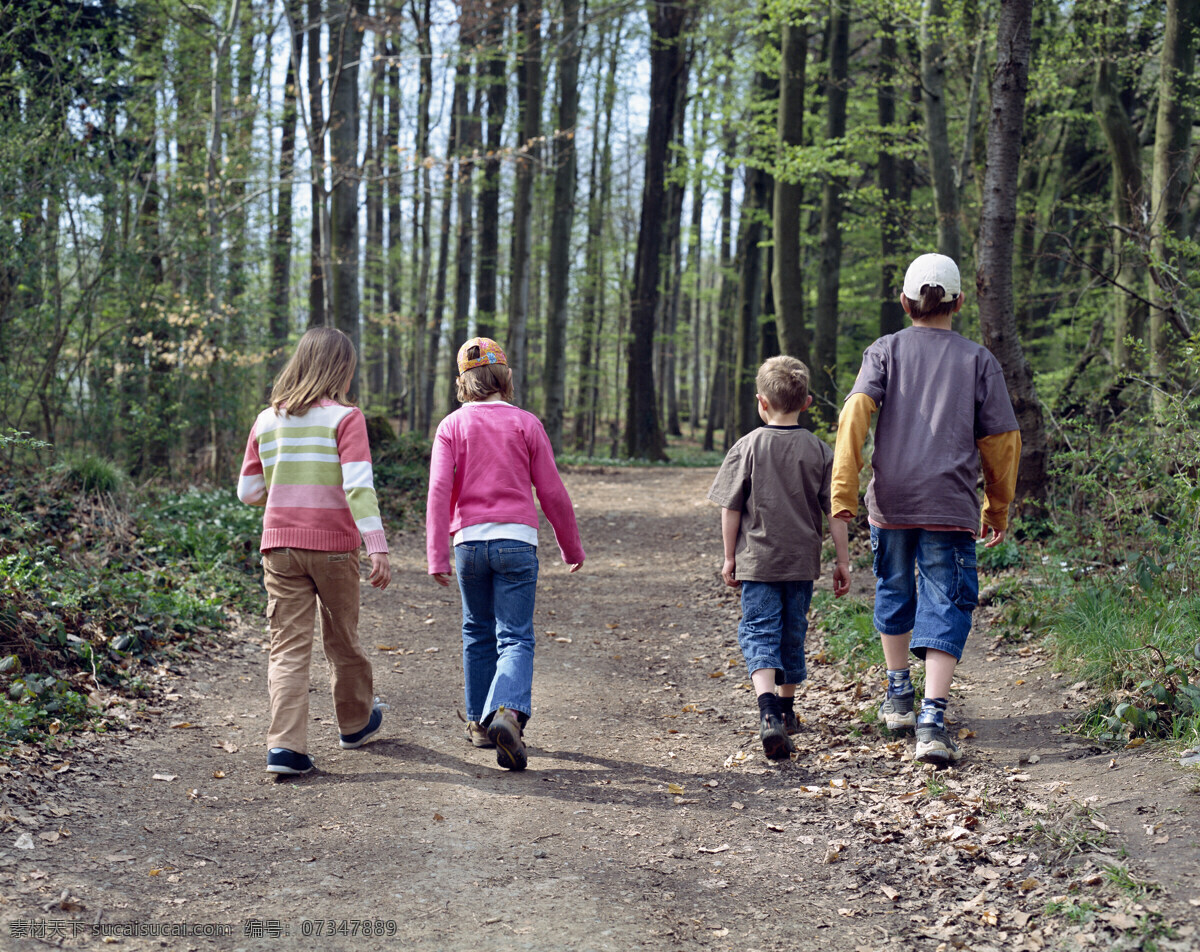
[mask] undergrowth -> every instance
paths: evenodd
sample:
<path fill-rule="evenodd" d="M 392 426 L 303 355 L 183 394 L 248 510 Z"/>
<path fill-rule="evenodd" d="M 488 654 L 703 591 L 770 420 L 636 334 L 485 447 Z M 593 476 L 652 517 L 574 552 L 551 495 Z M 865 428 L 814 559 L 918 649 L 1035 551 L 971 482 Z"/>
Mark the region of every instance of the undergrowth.
<path fill-rule="evenodd" d="M 241 504 L 232 488 L 134 488 L 111 463 L 94 457 L 62 461 L 46 470 L 17 463 L 0 477 L 0 517 L 8 527 L 0 542 L 0 752 L 13 743 L 107 724 L 103 707 L 107 695 L 137 696 L 146 690 L 144 672 L 227 625 L 231 610 L 260 611 L 263 601 L 259 552 L 262 510 Z M 396 527 L 411 515 L 425 494 L 429 441 L 406 438 L 382 441 L 375 447 L 377 487 L 387 526 Z M 9 434 L 4 442 L 30 448 L 33 442 Z"/>

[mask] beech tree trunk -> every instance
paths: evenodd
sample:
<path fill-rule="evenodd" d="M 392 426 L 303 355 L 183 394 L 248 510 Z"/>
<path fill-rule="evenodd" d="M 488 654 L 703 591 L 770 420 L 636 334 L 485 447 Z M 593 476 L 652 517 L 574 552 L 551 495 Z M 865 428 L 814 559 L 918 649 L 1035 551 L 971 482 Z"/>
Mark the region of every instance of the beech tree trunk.
<path fill-rule="evenodd" d="M 654 319 L 658 294 L 663 215 L 665 195 L 664 178 L 677 98 L 677 87 L 684 57 L 681 34 L 689 12 L 684 6 L 667 0 L 654 0 L 649 9 L 651 21 L 649 120 L 646 139 L 645 171 L 629 321 L 630 336 L 627 349 L 628 379 L 626 425 L 626 452 L 629 457 L 656 460 L 666 459 L 665 440 L 656 411 L 653 358 Z"/>
<path fill-rule="evenodd" d="M 545 360 L 543 367 L 545 410 L 543 422 L 554 451 L 558 453 L 562 447 L 566 368 L 566 339 L 571 243 L 576 187 L 576 160 L 575 137 L 579 101 L 578 76 L 583 34 L 579 0 L 564 0 L 562 11 L 563 26 L 559 41 L 558 77 L 560 98 L 554 151 L 556 162 L 548 267 L 548 305 Z"/>
<path fill-rule="evenodd" d="M 997 31 L 997 60 L 991 88 L 991 112 L 987 135 L 987 153 L 976 278 L 983 342 L 1000 361 L 1022 435 L 1023 445 L 1017 487 L 1017 501 L 1043 498 L 1046 489 L 1047 443 L 1041 404 L 1035 389 L 1032 372 L 1017 332 L 1013 303 L 1013 253 L 1016 224 L 1016 202 L 1031 41 L 1032 0 L 1001 0 Z"/>
<path fill-rule="evenodd" d="M 950 43 L 947 12 L 944 0 L 925 0 L 920 29 L 921 47 L 921 71 L 927 142 L 937 221 L 937 250 L 961 264 L 962 243 L 960 235 L 958 189 L 948 129 L 945 94 L 945 65 Z"/>
<path fill-rule="evenodd" d="M 358 163 L 359 121 L 358 71 L 362 42 L 360 21 L 367 13 L 367 0 L 349 0 L 335 4 L 331 23 L 337 49 L 330 101 L 330 153 L 332 169 L 331 211 L 332 303 L 334 324 L 349 336 L 361 358 L 361 344 L 359 296 L 359 222 L 358 205 L 360 174 Z M 360 391 L 361 359 L 356 366 L 351 393 L 357 395 Z"/>
<path fill-rule="evenodd" d="M 897 258 L 902 252 L 901 241 L 904 231 L 905 212 L 901 202 L 898 161 L 887 145 L 892 136 L 887 132 L 895 123 L 898 88 L 896 81 L 898 51 L 894 23 L 888 21 L 881 25 L 877 110 L 879 126 L 884 130 L 883 145 L 878 154 L 877 179 L 881 197 L 880 236 L 879 332 L 881 336 L 894 333 L 904 328 L 904 311 L 899 299 L 902 280 Z"/>
<path fill-rule="evenodd" d="M 517 401 L 523 401 L 528 377 L 527 340 L 531 295 L 531 262 L 533 239 L 533 189 L 536 169 L 540 156 L 542 81 L 541 48 L 541 0 L 517 0 L 518 59 L 517 64 L 519 133 L 515 172 L 511 258 L 511 283 L 508 336 L 506 350 L 510 360 Z"/>
<path fill-rule="evenodd" d="M 329 234 L 325 184 L 326 152 L 326 129 L 322 67 L 323 58 L 321 41 L 323 25 L 322 0 L 307 0 L 308 31 L 307 84 L 309 122 L 308 133 L 312 169 L 311 188 L 311 233 L 309 303 L 309 327 L 326 325 L 328 313 Z"/>
<path fill-rule="evenodd" d="M 777 330 L 782 351 L 809 365 L 809 335 L 805 320 L 801 242 L 803 183 L 777 175 L 773 195 L 773 217 L 774 247 L 772 277 Z M 780 75 L 777 132 L 780 151 L 803 146 L 804 96 L 807 56 L 808 33 L 805 23 L 788 23 L 784 26 L 780 54 Z"/>
<path fill-rule="evenodd" d="M 476 331 L 478 336 L 492 337 L 496 336 L 497 300 L 497 274 L 499 251 L 500 185 L 501 151 L 507 92 L 505 79 L 506 53 L 504 46 L 504 16 L 509 0 L 489 0 L 481 43 L 483 58 L 479 68 L 486 88 L 486 147 L 479 193 L 479 261 L 476 295 Z"/>
<path fill-rule="evenodd" d="M 814 351 L 814 366 L 809 369 L 815 411 L 829 423 L 837 417 L 834 374 L 837 363 L 838 312 L 843 238 L 841 226 L 843 208 L 842 193 L 846 183 L 841 177 L 829 176 L 822 189 L 820 236 L 820 264 L 817 280 Z M 832 142 L 845 136 L 848 92 L 848 68 L 850 0 L 834 0 L 832 9 L 831 36 L 827 90 L 827 138 Z"/>
<path fill-rule="evenodd" d="M 281 128 L 278 193 L 275 217 L 270 243 L 271 273 L 270 313 L 268 330 L 271 348 L 267 363 L 268 377 L 272 380 L 286 362 L 290 320 L 289 313 L 293 224 L 293 177 L 298 119 L 297 100 L 297 72 L 303 54 L 304 34 L 298 24 L 300 13 L 298 0 L 288 0 L 285 5 L 291 44 L 285 78 Z"/>

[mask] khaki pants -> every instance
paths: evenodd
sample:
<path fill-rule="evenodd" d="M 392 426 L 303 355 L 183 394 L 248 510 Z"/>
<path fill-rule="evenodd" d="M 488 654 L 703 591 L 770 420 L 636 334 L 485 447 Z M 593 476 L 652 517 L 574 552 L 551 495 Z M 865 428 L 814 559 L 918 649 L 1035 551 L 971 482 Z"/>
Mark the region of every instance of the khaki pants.
<path fill-rule="evenodd" d="M 324 652 L 331 669 L 331 688 L 339 734 L 350 734 L 368 725 L 374 698 L 372 667 L 358 641 L 357 626 L 359 611 L 359 551 L 337 553 L 284 548 L 263 552 L 264 581 L 268 596 L 267 614 L 271 633 L 268 679 L 271 713 L 267 748 L 282 748 L 307 754 L 308 699 L 315 610 L 319 604 Z"/>

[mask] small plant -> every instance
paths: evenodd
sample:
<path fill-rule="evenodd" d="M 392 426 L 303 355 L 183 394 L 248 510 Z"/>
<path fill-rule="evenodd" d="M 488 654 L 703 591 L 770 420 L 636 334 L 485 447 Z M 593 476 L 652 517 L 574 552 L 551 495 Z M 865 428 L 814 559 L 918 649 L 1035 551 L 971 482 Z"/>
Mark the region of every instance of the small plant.
<path fill-rule="evenodd" d="M 1103 866 L 1103 876 L 1110 882 L 1134 898 L 1140 898 L 1151 892 L 1158 891 L 1161 887 L 1155 883 L 1135 878 L 1125 866 L 1111 864 Z"/>
<path fill-rule="evenodd" d="M 833 660 L 848 662 L 850 669 L 856 671 L 883 664 L 884 660 L 879 636 L 874 627 L 872 605 L 863 599 L 848 597 L 835 600 L 829 592 L 822 592 L 813 597 L 812 617 L 823 633 L 826 651 Z"/>
<path fill-rule="evenodd" d="M 1100 906 L 1085 900 L 1081 901 L 1070 898 L 1064 897 L 1047 903 L 1044 910 L 1046 916 L 1061 916 L 1076 924 L 1083 924 L 1091 921 L 1100 910 Z"/>

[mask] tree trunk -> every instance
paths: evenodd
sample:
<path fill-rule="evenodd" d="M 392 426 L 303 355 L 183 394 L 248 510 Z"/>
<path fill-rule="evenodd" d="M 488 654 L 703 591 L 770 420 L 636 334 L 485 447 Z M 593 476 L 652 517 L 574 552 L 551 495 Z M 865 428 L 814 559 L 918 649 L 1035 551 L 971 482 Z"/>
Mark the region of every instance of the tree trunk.
<path fill-rule="evenodd" d="M 736 310 L 734 384 L 731 397 L 734 402 L 732 417 L 736 425 L 735 440 L 760 425 L 755 398 L 755 379 L 759 362 L 759 321 L 763 296 L 763 274 L 762 245 L 765 229 L 763 222 L 766 203 L 767 178 L 765 173 L 754 165 L 748 165 L 745 172 L 745 190 L 739 222 L 738 252 L 736 261 L 739 274 Z"/>
<path fill-rule="evenodd" d="M 664 178 L 669 140 L 673 126 L 679 76 L 682 71 L 684 55 L 681 35 L 688 12 L 684 7 L 666 0 L 654 0 L 651 6 L 650 97 L 642 204 L 635 262 L 633 292 L 630 307 L 630 337 L 627 350 L 628 380 L 626 426 L 626 451 L 629 457 L 657 460 L 665 459 L 665 441 L 655 410 L 655 382 L 653 376 L 654 317 L 658 293 L 663 206 L 665 195 Z"/>
<path fill-rule="evenodd" d="M 575 138 L 579 99 L 578 76 L 583 36 L 579 0 L 564 0 L 562 12 L 563 25 L 559 43 L 558 71 L 560 100 L 556 130 L 554 200 L 550 237 L 548 280 L 548 311 L 546 329 L 546 348 L 543 376 L 545 406 L 544 425 L 554 451 L 561 452 L 562 445 L 566 368 L 566 336 L 568 309 L 570 255 L 576 187 L 576 159 Z"/>
<path fill-rule="evenodd" d="M 541 46 L 541 0 L 517 0 L 517 27 L 519 35 L 519 53 L 517 62 L 519 135 L 516 164 L 511 255 L 511 282 L 507 354 L 511 362 L 514 387 L 518 401 L 524 400 L 528 370 L 527 336 L 531 303 L 531 263 L 533 240 L 533 193 L 535 173 L 540 157 L 542 82 Z"/>
<path fill-rule="evenodd" d="M 927 141 L 937 223 L 938 251 L 961 263 L 962 248 L 960 235 L 958 191 L 948 129 L 945 87 L 945 62 L 952 43 L 945 3 L 941 0 L 925 0 L 920 29 L 921 45 L 921 70 Z"/>
<path fill-rule="evenodd" d="M 430 370 L 426 378 L 420 431 L 427 435 L 431 426 L 439 347 L 445 303 L 455 175 L 455 156 L 459 148 L 458 137 L 461 116 L 466 113 L 469 90 L 469 60 L 466 55 L 467 42 L 465 37 L 460 37 L 460 55 L 455 74 L 451 113 L 450 132 L 448 138 L 442 190 L 442 207 L 439 240 L 438 261 L 433 306 L 428 329 L 429 336 L 428 359 Z M 452 353 L 458 345 L 451 341 L 450 348 Z"/>
<path fill-rule="evenodd" d="M 842 177 L 830 175 L 822 188 L 820 236 L 820 265 L 817 282 L 814 346 L 814 366 L 810 369 L 815 411 L 829 423 L 836 418 L 837 395 L 834 374 L 837 364 L 838 313 L 843 239 L 841 225 L 843 209 L 842 193 L 846 183 Z M 827 141 L 840 141 L 846 134 L 850 0 L 833 0 L 827 100 Z"/>
<path fill-rule="evenodd" d="M 901 203 L 897 158 L 887 145 L 894 139 L 891 130 L 896 120 L 896 104 L 898 88 L 896 78 L 898 53 L 894 22 L 888 21 L 881 25 L 877 103 L 878 122 L 883 134 L 883 145 L 878 154 L 877 177 L 881 203 L 880 218 L 880 235 L 879 332 L 881 336 L 894 333 L 904 328 L 904 311 L 900 302 L 901 280 L 897 257 L 902 252 L 901 241 L 904 231 L 905 211 Z"/>
<path fill-rule="evenodd" d="M 809 334 L 805 323 L 803 281 L 801 261 L 801 206 L 803 198 L 803 184 L 797 178 L 777 173 L 773 196 L 773 219 L 774 246 L 772 280 L 777 329 L 782 352 L 809 364 Z M 780 86 L 777 120 L 778 147 L 782 155 L 803 145 L 804 96 L 808 36 L 805 22 L 784 24 L 780 57 Z"/>
<path fill-rule="evenodd" d="M 724 171 L 720 225 L 720 243 L 718 262 L 717 338 L 710 375 L 708 408 L 703 448 L 707 451 L 715 450 L 715 430 L 719 424 L 724 431 L 723 450 L 731 444 L 731 430 L 727 422 L 727 415 L 732 368 L 730 340 L 732 331 L 733 283 L 731 279 L 732 263 L 730 251 L 731 244 L 734 171 L 729 163 L 737 145 L 731 127 L 727 126 L 724 133 L 726 163 Z M 729 84 L 727 79 L 725 89 L 728 94 Z"/>
<path fill-rule="evenodd" d="M 402 127 L 400 70 L 396 64 L 400 50 L 394 40 L 389 40 L 387 49 L 391 64 L 387 71 L 388 101 L 385 160 L 388 251 L 385 258 L 387 357 L 386 404 L 401 429 L 412 430 L 416 425 L 416 388 L 411 383 L 426 365 L 425 350 L 429 240 L 429 172 L 425 165 L 427 136 L 423 134 L 419 115 L 414 169 L 413 224 L 414 233 L 411 251 L 413 256 L 416 309 L 412 322 L 405 320 L 403 308 L 404 249 L 402 200 L 404 189 L 401 158 L 397 150 L 389 146 L 398 141 Z M 411 326 L 411 346 L 412 372 L 405 374 L 404 330 Z M 422 72 L 420 82 L 424 84 L 426 78 Z"/>
<path fill-rule="evenodd" d="M 497 304 L 497 274 L 499 254 L 500 178 L 502 139 L 507 97 L 506 72 L 506 51 L 504 47 L 504 18 L 509 0 L 489 0 L 482 40 L 480 69 L 486 88 L 486 147 L 479 196 L 479 262 L 476 297 L 476 332 L 478 336 L 492 337 L 496 336 Z"/>
<path fill-rule="evenodd" d="M 312 168 L 311 191 L 311 238 L 309 304 L 309 327 L 328 324 L 329 256 L 329 234 L 325 184 L 326 152 L 325 138 L 327 130 L 323 97 L 322 64 L 323 60 L 321 39 L 323 26 L 322 0 L 307 0 L 308 29 L 307 84 L 309 114 L 308 134 Z"/>
<path fill-rule="evenodd" d="M 431 0 L 412 0 L 411 13 L 417 32 L 417 48 L 420 56 L 414 187 L 419 195 L 420 217 L 414 216 L 414 228 L 419 228 L 419 236 L 414 244 L 419 250 L 420 260 L 417 268 L 414 334 L 419 343 L 415 346 L 415 374 L 412 387 L 411 426 L 418 434 L 427 435 L 430 421 L 430 396 L 432 392 L 432 380 L 436 373 L 440 327 L 440 311 L 436 322 L 431 322 L 429 303 L 429 282 L 432 252 L 432 237 L 431 233 L 433 197 L 431 177 L 430 132 L 431 123 L 430 110 L 433 91 L 431 21 Z"/>
<path fill-rule="evenodd" d="M 472 97 L 469 92 L 467 98 L 472 104 L 470 111 L 458 117 L 458 141 L 459 149 L 457 195 L 458 206 L 455 297 L 450 339 L 450 348 L 453 353 L 467 339 L 471 304 L 471 281 L 473 266 L 474 242 L 473 201 L 474 191 L 473 179 L 475 167 L 474 155 L 479 145 L 483 91 L 477 86 Z M 446 413 L 451 412 L 458 406 L 454 376 L 449 381 L 446 406 Z M 470 83 L 469 68 L 464 77 L 465 82 Z"/>
<path fill-rule="evenodd" d="M 299 0 L 287 0 L 285 7 L 291 43 L 284 86 L 278 178 L 279 184 L 275 220 L 270 242 L 271 278 L 269 330 L 270 352 L 267 365 L 269 378 L 273 379 L 286 361 L 290 324 L 291 249 L 293 230 L 293 176 L 295 161 L 295 145 L 298 122 L 297 97 L 297 72 L 303 55 L 304 33 L 299 26 L 300 9 Z"/>
<path fill-rule="evenodd" d="M 363 318 L 363 336 L 360 362 L 366 369 L 366 385 L 364 399 L 381 400 L 384 394 L 386 365 L 386 342 L 384 337 L 385 283 L 385 264 L 383 156 L 388 149 L 384 134 L 385 88 L 385 38 L 377 31 L 367 101 L 367 123 L 363 164 L 366 177 L 364 288 L 366 303 Z"/>
<path fill-rule="evenodd" d="M 1145 308 L 1129 289 L 1141 287 L 1141 266 L 1135 257 L 1126 253 L 1126 247 L 1142 234 L 1148 214 L 1140 161 L 1140 148 L 1137 133 L 1122 102 L 1117 83 L 1119 72 L 1111 42 L 1097 61 L 1092 93 L 1093 108 L 1109 149 L 1112 171 L 1112 205 L 1114 220 L 1111 239 L 1113 294 L 1113 360 L 1115 373 L 1121 378 L 1131 371 L 1132 351 L 1126 338 L 1139 339 L 1144 331 Z M 1123 17 L 1123 7 L 1113 4 L 1107 12 L 1110 17 Z M 1116 25 L 1106 23 L 1110 30 Z"/>
<path fill-rule="evenodd" d="M 1023 443 L 1016 500 L 1045 498 L 1047 461 L 1047 444 L 1042 409 L 1016 327 L 1013 305 L 1013 252 L 1016 223 L 1016 201 L 1031 42 L 1032 0 L 1001 0 L 997 30 L 997 60 L 991 88 L 991 112 L 987 136 L 987 154 L 976 279 L 983 341 L 1001 363 L 1022 435 Z"/>
<path fill-rule="evenodd" d="M 1172 328 L 1186 340 L 1193 332 L 1186 319 L 1183 297 L 1187 285 L 1181 272 L 1182 263 L 1171 249 L 1172 240 L 1180 236 L 1186 191 L 1190 183 L 1190 145 L 1192 110 L 1189 92 L 1194 66 L 1193 36 L 1196 26 L 1198 0 L 1167 0 L 1158 92 L 1158 110 L 1156 119 L 1151 202 L 1150 263 L 1150 326 L 1149 331 L 1150 371 L 1155 387 L 1152 397 L 1157 420 L 1164 420 L 1168 393 L 1175 391 L 1169 380 L 1172 367 Z"/>
<path fill-rule="evenodd" d="M 602 134 L 593 136 L 588 177 L 587 232 L 584 255 L 585 264 L 581 290 L 581 331 L 579 355 L 579 396 L 574 424 L 574 443 L 576 450 L 590 452 L 594 448 L 599 396 L 601 324 L 603 315 L 605 272 L 604 216 L 610 205 L 612 152 L 611 143 L 612 117 L 617 89 L 616 73 L 620 48 L 621 22 L 617 19 L 613 36 L 602 34 L 597 47 L 608 51 L 607 70 L 597 69 L 593 101 L 593 114 L 602 125 Z"/>

